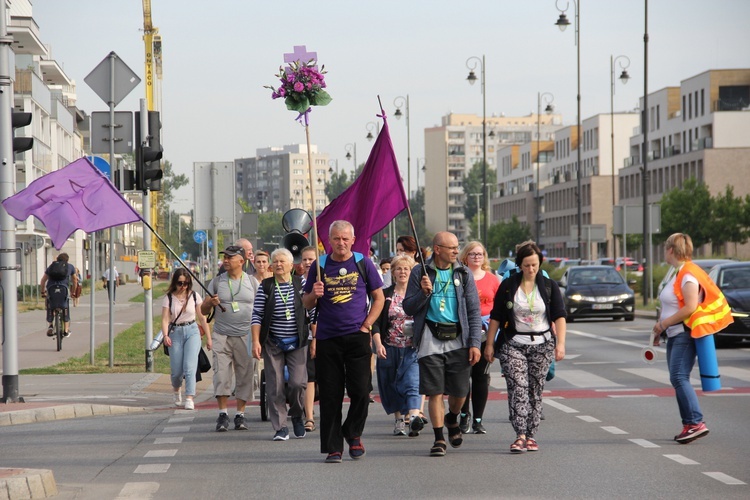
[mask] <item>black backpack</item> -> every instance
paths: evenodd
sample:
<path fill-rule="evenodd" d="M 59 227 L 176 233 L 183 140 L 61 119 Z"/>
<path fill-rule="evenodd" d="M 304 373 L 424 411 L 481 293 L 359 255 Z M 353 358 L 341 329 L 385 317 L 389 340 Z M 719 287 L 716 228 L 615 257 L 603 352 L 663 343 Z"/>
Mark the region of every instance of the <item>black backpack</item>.
<path fill-rule="evenodd" d="M 68 278 L 68 263 L 60 261 L 54 261 L 50 266 L 48 270 L 48 275 L 51 280 L 56 281 L 63 281 Z"/>

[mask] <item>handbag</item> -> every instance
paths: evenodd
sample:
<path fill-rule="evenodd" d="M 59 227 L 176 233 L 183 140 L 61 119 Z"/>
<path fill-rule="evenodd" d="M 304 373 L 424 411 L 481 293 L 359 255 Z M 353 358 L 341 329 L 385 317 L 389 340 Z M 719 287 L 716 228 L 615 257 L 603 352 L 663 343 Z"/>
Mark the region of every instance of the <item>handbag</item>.
<path fill-rule="evenodd" d="M 297 349 L 299 345 L 298 338 L 296 337 L 280 337 L 270 336 L 271 342 L 277 347 L 284 352 L 288 352 Z"/>
<path fill-rule="evenodd" d="M 551 381 L 555 376 L 555 361 L 553 360 L 550 366 L 545 379 L 547 381 Z"/>
<path fill-rule="evenodd" d="M 203 373 L 208 372 L 211 368 L 211 364 L 209 359 L 204 349 L 201 347 L 198 354 L 198 372 Z"/>

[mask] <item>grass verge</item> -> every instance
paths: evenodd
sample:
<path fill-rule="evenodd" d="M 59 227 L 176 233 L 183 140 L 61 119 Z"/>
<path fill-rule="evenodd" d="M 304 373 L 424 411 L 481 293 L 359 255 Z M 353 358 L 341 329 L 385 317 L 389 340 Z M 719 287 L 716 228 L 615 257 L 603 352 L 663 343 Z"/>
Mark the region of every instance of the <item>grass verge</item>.
<path fill-rule="evenodd" d="M 165 295 L 169 285 L 170 284 L 165 282 L 163 283 L 159 283 L 153 286 L 152 291 L 152 296 L 156 301 L 156 298 L 160 298 Z M 130 302 L 141 303 L 145 303 L 145 292 L 141 292 L 141 293 L 133 297 L 129 300 Z"/>

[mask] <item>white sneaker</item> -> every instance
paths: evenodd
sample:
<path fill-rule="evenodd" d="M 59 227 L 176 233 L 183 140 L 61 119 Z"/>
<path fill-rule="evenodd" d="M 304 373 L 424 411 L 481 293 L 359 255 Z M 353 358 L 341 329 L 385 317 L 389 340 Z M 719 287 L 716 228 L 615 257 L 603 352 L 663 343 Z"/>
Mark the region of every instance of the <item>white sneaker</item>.
<path fill-rule="evenodd" d="M 184 406 L 184 409 L 187 410 L 194 410 L 194 401 L 191 399 L 186 399 Z"/>
<path fill-rule="evenodd" d="M 179 407 L 184 406 L 184 404 L 182 398 L 181 391 L 176 391 L 178 392 L 173 392 L 174 404 Z"/>
<path fill-rule="evenodd" d="M 395 419 L 395 424 L 393 432 L 394 437 L 395 436 L 405 436 L 407 435 L 405 422 L 403 418 L 399 419 Z"/>

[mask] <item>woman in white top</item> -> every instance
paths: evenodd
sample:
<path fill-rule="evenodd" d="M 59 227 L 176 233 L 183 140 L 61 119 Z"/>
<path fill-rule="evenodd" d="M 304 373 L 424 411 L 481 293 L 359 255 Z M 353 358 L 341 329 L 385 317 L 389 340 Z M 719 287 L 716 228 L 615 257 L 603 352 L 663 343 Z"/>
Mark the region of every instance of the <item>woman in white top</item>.
<path fill-rule="evenodd" d="M 174 402 L 176 406 L 184 406 L 186 410 L 194 410 L 194 398 L 196 391 L 196 376 L 199 351 L 201 347 L 201 333 L 198 327 L 199 323 L 205 333 L 210 331 L 204 315 L 200 312 L 201 296 L 192 290 L 192 277 L 185 268 L 178 268 L 173 274 L 169 287 L 162 303 L 162 332 L 164 336 L 164 345 L 169 348 L 170 364 Z M 185 381 L 185 402 L 182 401 L 181 391 L 183 377 Z M 208 350 L 212 348 L 211 335 L 206 335 Z"/>

